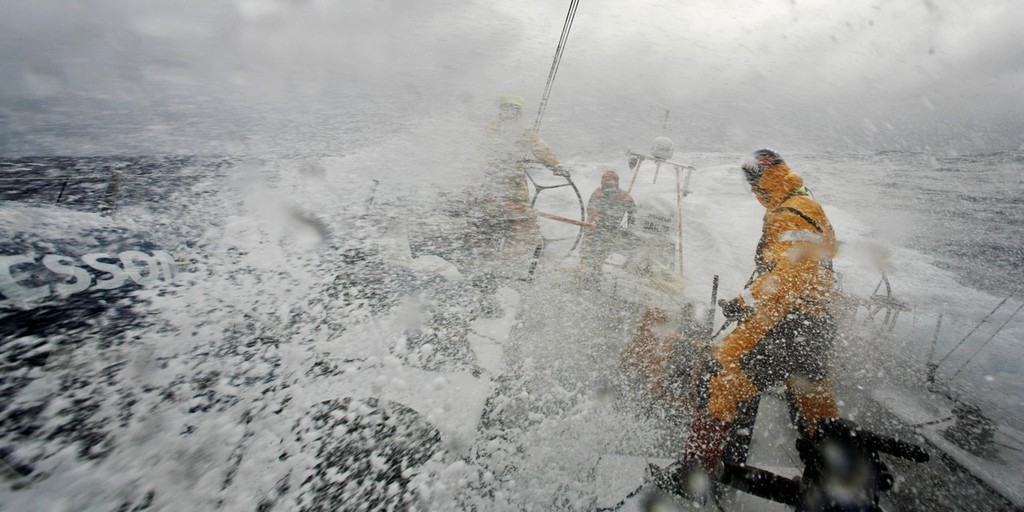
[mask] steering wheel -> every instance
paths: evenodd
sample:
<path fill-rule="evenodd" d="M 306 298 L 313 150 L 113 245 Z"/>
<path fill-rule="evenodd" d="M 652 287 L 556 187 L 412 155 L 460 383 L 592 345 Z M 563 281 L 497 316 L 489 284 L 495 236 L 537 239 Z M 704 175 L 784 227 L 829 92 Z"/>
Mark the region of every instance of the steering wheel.
<path fill-rule="evenodd" d="M 549 238 L 541 231 L 541 236 L 545 244 L 573 239 L 573 243 L 567 254 L 571 254 L 579 245 L 584 234 L 584 229 L 587 225 L 585 204 L 579 189 L 569 176 L 560 176 L 566 182 L 553 185 L 541 185 L 535 180 L 528 170 L 524 169 L 523 171 L 533 189 L 530 200 L 530 207 L 535 210 L 538 216 L 577 227 L 574 234 L 567 236 Z M 571 188 L 579 208 L 579 220 L 548 212 L 541 211 L 536 209 L 536 204 L 542 193 L 546 193 L 564 187 Z"/>

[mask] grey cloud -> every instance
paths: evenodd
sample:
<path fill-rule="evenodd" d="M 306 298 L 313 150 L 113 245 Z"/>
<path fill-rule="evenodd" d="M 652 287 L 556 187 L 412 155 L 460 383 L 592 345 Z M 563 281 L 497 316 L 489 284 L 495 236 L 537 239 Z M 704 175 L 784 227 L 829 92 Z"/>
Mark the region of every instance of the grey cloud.
<path fill-rule="evenodd" d="M 566 7 L 547 3 L 507 4 L 495 1 L 345 2 L 265 0 L 146 2 L 119 0 L 40 2 L 6 0 L 0 28 L 0 152 L 118 150 L 121 143 L 141 151 L 268 147 L 288 140 L 280 132 L 323 133 L 339 117 L 375 116 L 386 122 L 448 111 L 468 112 L 474 120 L 488 116 L 495 96 L 516 92 L 535 105 L 544 84 Z M 545 122 L 545 138 L 570 152 L 644 142 L 658 132 L 664 110 L 674 112 L 669 127 L 694 148 L 729 148 L 766 138 L 809 147 L 983 143 L 995 147 L 1019 147 L 1022 106 L 1015 98 L 1024 78 L 1020 31 L 1015 29 L 1023 9 L 1011 0 L 965 5 L 949 0 L 886 2 L 829 6 L 810 3 L 728 1 L 706 6 L 654 1 L 630 3 L 596 0 L 580 6 Z"/>

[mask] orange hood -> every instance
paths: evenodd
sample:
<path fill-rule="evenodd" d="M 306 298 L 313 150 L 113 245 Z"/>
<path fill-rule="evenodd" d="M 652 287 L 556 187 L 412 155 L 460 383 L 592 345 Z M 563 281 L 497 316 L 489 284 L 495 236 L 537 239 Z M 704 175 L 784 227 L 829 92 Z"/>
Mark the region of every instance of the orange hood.
<path fill-rule="evenodd" d="M 767 169 L 753 189 L 758 200 L 766 209 L 774 209 L 785 199 L 803 187 L 803 180 L 800 175 L 790 170 L 787 164 L 779 163 Z"/>

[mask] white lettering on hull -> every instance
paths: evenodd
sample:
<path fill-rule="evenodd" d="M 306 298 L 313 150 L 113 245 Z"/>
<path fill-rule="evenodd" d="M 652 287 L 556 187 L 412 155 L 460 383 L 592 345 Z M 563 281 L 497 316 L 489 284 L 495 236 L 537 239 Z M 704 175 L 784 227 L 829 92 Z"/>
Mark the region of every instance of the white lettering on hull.
<path fill-rule="evenodd" d="M 65 297 L 91 289 L 102 290 L 119 288 L 130 281 L 143 286 L 159 281 L 169 282 L 175 277 L 176 269 L 173 257 L 165 251 L 155 250 L 150 254 L 140 251 L 130 250 L 114 255 L 107 253 L 92 253 L 81 256 L 80 260 L 85 265 L 78 265 L 75 258 L 63 255 L 51 254 L 44 255 L 38 262 L 29 255 L 0 255 L 0 293 L 4 297 L 0 302 L 0 307 L 11 306 L 25 308 L 54 294 Z M 35 286 L 23 283 L 34 274 L 38 275 L 40 266 L 56 276 L 54 283 Z M 87 268 L 99 274 L 90 273 Z"/>

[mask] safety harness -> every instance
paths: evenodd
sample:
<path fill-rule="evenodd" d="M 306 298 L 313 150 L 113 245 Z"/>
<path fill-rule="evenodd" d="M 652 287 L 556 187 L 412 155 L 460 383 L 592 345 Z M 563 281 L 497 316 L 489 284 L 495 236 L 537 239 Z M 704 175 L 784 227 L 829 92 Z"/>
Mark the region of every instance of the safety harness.
<path fill-rule="evenodd" d="M 803 232 L 786 233 L 780 236 L 780 241 L 815 241 L 820 240 L 825 231 L 823 227 L 811 217 L 797 209 L 784 204 L 796 196 L 810 196 L 810 192 L 804 187 L 800 187 L 785 197 L 771 213 L 784 212 L 795 214 L 808 223 L 817 233 Z M 757 246 L 755 254 L 755 269 L 745 286 L 746 289 L 759 277 L 771 271 L 775 266 L 764 262 L 763 251 L 767 241 L 767 223 L 762 228 L 762 235 Z M 831 259 L 820 262 L 824 268 L 832 269 Z"/>

